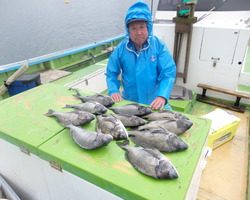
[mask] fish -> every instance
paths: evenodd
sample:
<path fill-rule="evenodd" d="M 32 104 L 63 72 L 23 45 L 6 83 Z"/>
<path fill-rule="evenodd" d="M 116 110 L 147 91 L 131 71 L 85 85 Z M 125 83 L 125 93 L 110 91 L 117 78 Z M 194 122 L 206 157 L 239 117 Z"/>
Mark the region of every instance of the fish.
<path fill-rule="evenodd" d="M 150 114 L 143 116 L 143 118 L 149 121 L 163 120 L 166 119 L 170 120 L 173 119 L 171 120 L 181 119 L 190 120 L 189 118 L 182 114 L 181 113 L 167 110 L 161 110 L 159 111 L 150 113 Z"/>
<path fill-rule="evenodd" d="M 131 115 L 141 116 L 146 115 L 150 113 L 152 113 L 152 112 L 151 108 L 147 107 L 134 103 L 133 104 L 129 104 L 121 106 L 110 107 L 109 109 L 113 111 L 114 113 L 124 115 L 128 115 L 133 116 Z"/>
<path fill-rule="evenodd" d="M 68 125 L 67 128 L 69 128 L 70 132 L 71 135 L 75 143 L 79 145 L 81 148 L 89 150 L 95 149 L 108 145 L 113 139 L 113 137 L 109 134 L 104 134 L 100 132 L 90 132 L 82 128 L 72 125 Z"/>
<path fill-rule="evenodd" d="M 114 114 L 112 114 L 113 116 L 117 118 L 122 122 L 125 127 L 137 127 L 141 125 L 143 125 L 147 123 L 147 121 L 137 116 L 133 115 L 132 116 L 128 115 Z"/>
<path fill-rule="evenodd" d="M 65 105 L 66 108 L 72 108 L 88 112 L 94 114 L 102 114 L 106 113 L 108 109 L 103 105 L 97 102 L 91 101 L 89 101 L 84 103 L 73 105 Z"/>
<path fill-rule="evenodd" d="M 180 135 L 182 134 L 191 128 L 193 124 L 193 122 L 189 120 L 182 119 L 179 119 L 175 120 L 162 120 L 152 121 L 144 125 L 138 127 L 138 130 L 142 130 L 155 128 L 159 128 L 159 127 L 171 132 L 175 133 L 176 135 Z"/>
<path fill-rule="evenodd" d="M 99 103 L 105 106 L 106 107 L 111 107 L 114 103 L 115 105 L 115 103 L 110 96 L 105 95 L 97 93 L 97 94 L 89 96 L 82 96 L 79 92 L 79 91 L 75 89 L 76 93 L 77 94 L 72 96 L 74 96 L 81 100 L 83 102 L 94 101 Z"/>
<path fill-rule="evenodd" d="M 111 134 L 115 140 L 123 139 L 127 139 L 128 137 L 128 133 L 126 129 L 120 120 L 111 115 L 100 115 L 96 117 L 98 118 L 97 119 L 96 128 L 97 132 L 101 132 L 107 134 Z"/>
<path fill-rule="evenodd" d="M 64 126 L 70 125 L 71 124 L 76 126 L 80 126 L 90 122 L 91 121 L 95 119 L 95 115 L 92 114 L 88 112 L 77 110 L 76 110 L 69 112 L 59 112 L 52 110 L 54 109 L 49 109 L 47 113 L 45 115 L 49 117 L 56 117 L 57 121 Z"/>
<path fill-rule="evenodd" d="M 128 161 L 135 169 L 144 174 L 148 176 L 152 177 L 156 179 L 175 179 L 179 177 L 178 171 L 168 158 L 162 154 L 159 150 L 155 149 L 146 148 L 140 147 L 135 147 L 129 146 L 127 141 L 126 141 L 122 143 L 117 143 L 122 149 L 126 151 L 125 156 Z"/>
<path fill-rule="evenodd" d="M 165 130 L 166 129 L 159 128 L 155 129 L 151 129 L 142 131 L 129 131 L 129 136 L 130 138 L 136 145 L 141 146 L 145 148 L 155 148 L 162 152 L 173 152 L 186 150 L 188 147 L 187 143 L 186 143 L 179 137 L 175 134 Z"/>

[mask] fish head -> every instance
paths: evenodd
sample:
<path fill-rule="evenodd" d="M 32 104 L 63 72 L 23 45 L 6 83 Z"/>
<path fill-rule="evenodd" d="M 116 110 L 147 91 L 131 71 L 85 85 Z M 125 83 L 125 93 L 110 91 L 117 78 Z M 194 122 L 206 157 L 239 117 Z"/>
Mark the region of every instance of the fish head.
<path fill-rule="evenodd" d="M 179 119 L 188 120 L 189 121 L 191 120 L 187 117 L 183 115 L 179 116 Z"/>
<path fill-rule="evenodd" d="M 102 114 L 106 112 L 107 112 L 108 109 L 104 106 L 101 104 L 97 104 L 95 107 L 95 109 L 99 112 L 97 113 Z"/>
<path fill-rule="evenodd" d="M 181 130 L 183 131 L 181 132 L 184 132 L 191 128 L 193 124 L 193 122 L 189 120 L 183 119 L 178 119 L 177 122 L 177 127 Z"/>
<path fill-rule="evenodd" d="M 159 161 L 159 165 L 157 166 L 155 170 L 156 170 L 156 174 L 159 179 L 174 179 L 179 177 L 178 173 L 176 169 L 171 163 L 169 160 L 164 159 Z"/>
<path fill-rule="evenodd" d="M 106 98 L 105 101 L 105 105 L 108 107 L 110 107 L 116 103 L 109 97 L 110 98 Z"/>
<path fill-rule="evenodd" d="M 86 119 L 87 117 L 87 120 L 91 120 L 95 119 L 95 115 L 94 115 L 90 113 L 91 114 L 87 115 Z"/>
<path fill-rule="evenodd" d="M 148 107 L 143 106 L 139 106 L 141 107 L 138 107 L 139 115 L 146 115 L 152 113 L 152 109 Z"/>
<path fill-rule="evenodd" d="M 133 120 L 137 126 L 143 125 L 146 124 L 146 120 L 143 119 L 135 116 L 133 119 Z"/>
<path fill-rule="evenodd" d="M 113 139 L 112 135 L 108 134 L 104 134 L 104 137 L 102 137 L 102 141 L 104 145 L 105 145 L 111 142 Z"/>
<path fill-rule="evenodd" d="M 185 150 L 188 148 L 188 144 L 185 142 L 179 137 L 175 134 L 171 135 L 172 139 L 171 137 L 171 142 L 173 146 L 174 146 L 176 150 L 180 151 Z"/>
<path fill-rule="evenodd" d="M 128 134 L 125 128 L 119 128 L 115 131 L 116 133 L 116 139 L 127 139 L 128 138 Z"/>

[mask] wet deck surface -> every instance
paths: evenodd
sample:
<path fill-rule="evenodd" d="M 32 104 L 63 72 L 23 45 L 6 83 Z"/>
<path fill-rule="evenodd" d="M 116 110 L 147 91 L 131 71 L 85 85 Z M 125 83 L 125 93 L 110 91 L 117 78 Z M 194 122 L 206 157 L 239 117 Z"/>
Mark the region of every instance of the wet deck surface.
<path fill-rule="evenodd" d="M 241 200 L 246 199 L 247 195 L 248 169 L 248 160 L 249 120 L 249 111 L 242 114 L 237 112 L 229 111 L 230 112 L 241 119 L 241 121 L 236 133 L 235 137 L 230 141 L 224 144 L 213 151 L 210 157 L 208 157 L 207 164 L 204 170 L 201 178 L 199 191 L 197 196 L 197 200 Z M 214 108 L 202 103 L 197 105 L 197 108 L 192 112 L 202 116 L 204 112 L 210 112 L 210 110 Z"/>

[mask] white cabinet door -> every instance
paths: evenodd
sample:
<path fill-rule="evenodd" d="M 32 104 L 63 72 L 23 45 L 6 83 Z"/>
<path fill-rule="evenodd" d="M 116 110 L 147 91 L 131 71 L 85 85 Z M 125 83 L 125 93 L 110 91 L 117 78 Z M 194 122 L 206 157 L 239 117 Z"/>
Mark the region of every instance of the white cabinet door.
<path fill-rule="evenodd" d="M 235 51 L 237 44 L 239 32 L 239 30 L 233 29 L 226 29 L 216 28 L 212 27 L 214 28 L 205 28 L 203 34 L 202 42 L 200 52 L 200 60 L 203 61 L 209 61 L 215 64 L 214 68 L 215 67 L 217 63 L 229 65 L 231 65 L 233 62 Z"/>

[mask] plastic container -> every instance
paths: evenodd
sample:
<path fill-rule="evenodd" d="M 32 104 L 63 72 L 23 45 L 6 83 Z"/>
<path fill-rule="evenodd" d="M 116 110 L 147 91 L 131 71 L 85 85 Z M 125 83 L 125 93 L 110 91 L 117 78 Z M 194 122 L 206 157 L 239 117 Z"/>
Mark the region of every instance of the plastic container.
<path fill-rule="evenodd" d="M 8 87 L 8 92 L 10 96 L 12 96 L 22 92 L 28 90 L 37 86 L 41 84 L 40 79 L 40 74 L 26 74 L 21 76 L 17 79 L 11 84 Z"/>
<path fill-rule="evenodd" d="M 214 149 L 231 140 L 232 140 L 235 135 L 236 132 L 240 122 L 240 119 L 232 114 L 221 109 L 215 109 L 215 110 L 203 116 L 203 118 L 209 119 L 213 121 L 212 122 L 209 135 L 208 134 L 208 139 L 207 144 L 210 148 Z"/>

